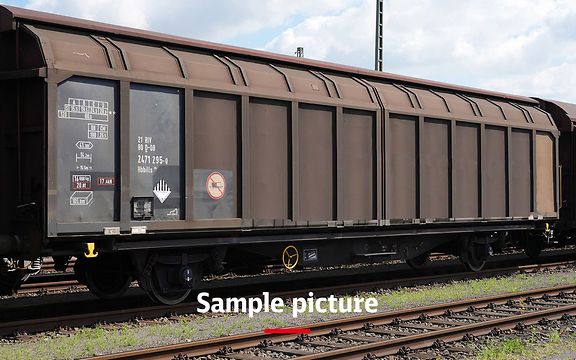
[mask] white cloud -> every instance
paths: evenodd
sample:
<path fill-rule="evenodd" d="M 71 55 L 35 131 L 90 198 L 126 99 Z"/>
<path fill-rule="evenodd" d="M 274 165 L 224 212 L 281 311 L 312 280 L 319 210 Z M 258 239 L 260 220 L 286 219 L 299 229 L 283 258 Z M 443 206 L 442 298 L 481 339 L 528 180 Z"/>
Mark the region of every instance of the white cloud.
<path fill-rule="evenodd" d="M 37 10 L 45 11 L 87 19 L 143 29 L 149 28 L 150 5 L 148 1 L 130 0 L 108 0 L 86 1 L 58 0 L 30 0 L 26 7 Z"/>
<path fill-rule="evenodd" d="M 365 66 L 373 61 L 374 31 L 375 18 L 372 1 L 363 1 L 357 6 L 350 7 L 340 13 L 328 16 L 312 16 L 294 27 L 288 29 L 265 45 L 266 50 L 288 54 L 292 54 L 298 46 L 304 47 L 306 57 L 361 66 Z"/>
<path fill-rule="evenodd" d="M 214 41 L 226 41 L 242 35 L 287 25 L 289 20 L 339 11 L 346 8 L 358 0 L 293 0 L 287 1 L 283 0 L 203 1 L 173 0 L 168 1 L 146 0 L 94 0 L 88 1 L 66 0 L 29 0 L 27 7 L 38 10 L 52 12 L 105 22 Z"/>
<path fill-rule="evenodd" d="M 496 90 L 516 93 L 548 99 L 560 100 L 570 102 L 576 102 L 576 97 L 574 91 L 576 84 L 576 66 L 574 62 L 571 63 L 564 63 L 557 66 L 546 67 L 528 74 L 520 74 L 505 76 L 483 82 L 478 86 Z"/>
<path fill-rule="evenodd" d="M 547 96 L 576 102 L 576 77 L 576 13 L 576 1 L 570 0 L 413 0 L 409 2 L 401 0 L 385 0 L 385 43 L 384 66 L 386 71 L 435 80 L 522 94 Z M 298 46 L 304 46 L 307 57 L 344 63 L 369 68 L 373 68 L 374 0 L 364 0 L 361 4 L 337 14 L 312 17 L 286 30 L 267 44 L 266 49 L 290 54 Z"/>
<path fill-rule="evenodd" d="M 576 102 L 576 48 L 576 0 L 385 0 L 385 71 L 454 83 L 528 95 L 543 96 Z M 215 1 L 95 0 L 84 2 L 69 0 L 29 0 L 27 7 L 102 21 L 213 41 L 244 45 L 292 55 L 298 46 L 304 46 L 306 57 L 368 68 L 373 68 L 374 48 L 374 0 L 273 0 Z"/>
<path fill-rule="evenodd" d="M 576 59 L 573 54 L 576 49 L 576 31 L 573 25 L 576 19 L 576 1 L 533 0 L 433 1 L 411 1 L 410 19 L 402 14 L 404 7 L 399 1 L 387 1 L 388 16 L 386 26 L 388 33 L 386 48 L 389 70 L 402 73 L 462 84 L 527 95 L 543 95 L 576 102 L 576 94 L 570 94 L 568 89 L 576 87 Z M 405 42 L 411 43 L 414 37 L 421 39 L 416 46 L 404 47 Z"/>

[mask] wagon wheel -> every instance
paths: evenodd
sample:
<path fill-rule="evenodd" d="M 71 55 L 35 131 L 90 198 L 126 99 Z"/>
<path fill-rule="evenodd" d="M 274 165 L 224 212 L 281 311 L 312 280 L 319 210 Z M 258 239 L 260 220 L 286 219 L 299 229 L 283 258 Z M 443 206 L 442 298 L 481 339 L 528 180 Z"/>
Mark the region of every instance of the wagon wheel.
<path fill-rule="evenodd" d="M 112 299 L 117 298 L 124 294 L 130 286 L 133 280 L 132 276 L 125 268 L 125 257 L 102 255 L 101 257 L 91 260 L 79 260 L 80 263 L 78 267 L 75 267 L 75 271 L 78 271 L 77 277 L 83 281 L 92 293 L 102 299 Z"/>
<path fill-rule="evenodd" d="M 13 295 L 23 281 L 24 274 L 20 271 L 13 271 L 9 272 L 0 272 L 0 296 L 8 296 Z"/>
<path fill-rule="evenodd" d="M 476 243 L 470 239 L 467 239 L 464 243 L 463 241 L 460 251 L 460 259 L 461 261 L 469 271 L 477 272 L 482 270 L 486 264 L 489 253 L 487 244 L 480 244 Z"/>
<path fill-rule="evenodd" d="M 192 290 L 190 289 L 166 289 L 162 287 L 158 278 L 158 272 L 163 270 L 156 264 L 153 268 L 151 274 L 145 278 L 138 281 L 143 281 L 146 283 L 142 287 L 146 290 L 147 294 L 154 302 L 166 305 L 175 305 L 180 303 L 188 297 Z"/>
<path fill-rule="evenodd" d="M 541 253 L 544 246 L 544 242 L 543 242 L 542 238 L 534 236 L 527 235 L 525 239 L 524 246 L 524 251 L 526 255 L 533 259 L 537 258 Z"/>
<path fill-rule="evenodd" d="M 95 295 L 102 299 L 111 299 L 118 298 L 126 292 L 133 280 L 131 275 L 106 270 L 100 268 L 93 271 L 89 270 L 84 274 L 84 279 L 89 290 Z"/>
<path fill-rule="evenodd" d="M 166 291 L 160 288 L 155 280 L 152 280 L 150 286 L 150 290 L 147 295 L 155 302 L 160 303 L 166 305 L 175 305 L 180 303 L 188 297 L 192 290 L 190 289 L 182 290 Z"/>
<path fill-rule="evenodd" d="M 411 268 L 416 269 L 420 268 L 428 262 L 429 258 L 429 252 L 427 252 L 420 255 L 410 259 L 406 259 L 406 262 Z"/>

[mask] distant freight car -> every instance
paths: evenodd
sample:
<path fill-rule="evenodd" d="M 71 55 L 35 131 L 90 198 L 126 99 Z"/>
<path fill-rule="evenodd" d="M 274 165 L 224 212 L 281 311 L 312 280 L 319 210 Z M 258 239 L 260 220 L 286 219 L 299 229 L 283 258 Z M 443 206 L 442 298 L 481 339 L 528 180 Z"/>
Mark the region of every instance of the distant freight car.
<path fill-rule="evenodd" d="M 0 7 L 0 249 L 3 292 L 12 292 L 29 273 L 39 270 L 41 256 L 52 256 L 59 267 L 77 255 L 76 274 L 97 296 L 112 297 L 122 293 L 134 279 L 157 301 L 174 304 L 184 299 L 203 274 L 231 269 L 254 270 L 270 263 L 283 263 L 287 268 L 340 264 L 387 259 L 406 259 L 413 267 L 422 264 L 432 250 L 458 254 L 469 269 L 482 269 L 494 243 L 511 239 L 536 255 L 558 216 L 558 130 L 551 116 L 533 99 L 175 37 L 9 7 Z"/>
<path fill-rule="evenodd" d="M 576 105 L 565 102 L 539 99 L 541 108 L 551 114 L 560 133 L 559 144 L 559 179 L 560 183 L 558 188 L 559 192 L 560 206 L 560 218 L 555 227 L 558 233 L 558 238 L 562 240 L 573 236 L 574 229 L 576 229 L 576 188 L 574 184 L 576 183 Z"/>

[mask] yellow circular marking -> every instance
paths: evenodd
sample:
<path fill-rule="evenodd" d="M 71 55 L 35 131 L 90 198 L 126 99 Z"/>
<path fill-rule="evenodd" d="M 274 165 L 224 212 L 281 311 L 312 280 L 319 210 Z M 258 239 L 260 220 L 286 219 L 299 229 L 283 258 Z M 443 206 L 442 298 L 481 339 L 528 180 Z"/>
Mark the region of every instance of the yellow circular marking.
<path fill-rule="evenodd" d="M 299 260 L 299 253 L 296 247 L 291 245 L 285 248 L 283 252 L 282 257 L 283 265 L 284 265 L 286 269 L 290 270 L 294 269 L 297 265 Z"/>

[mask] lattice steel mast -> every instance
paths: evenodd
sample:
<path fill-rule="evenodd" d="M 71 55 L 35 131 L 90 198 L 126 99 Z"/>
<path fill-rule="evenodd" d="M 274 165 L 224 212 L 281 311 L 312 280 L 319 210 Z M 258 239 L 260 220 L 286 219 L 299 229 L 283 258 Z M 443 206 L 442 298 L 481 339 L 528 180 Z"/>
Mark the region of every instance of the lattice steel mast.
<path fill-rule="evenodd" d="M 376 22 L 375 45 L 375 71 L 383 71 L 383 47 L 384 43 L 383 24 L 384 21 L 383 16 L 383 0 L 376 0 Z"/>

